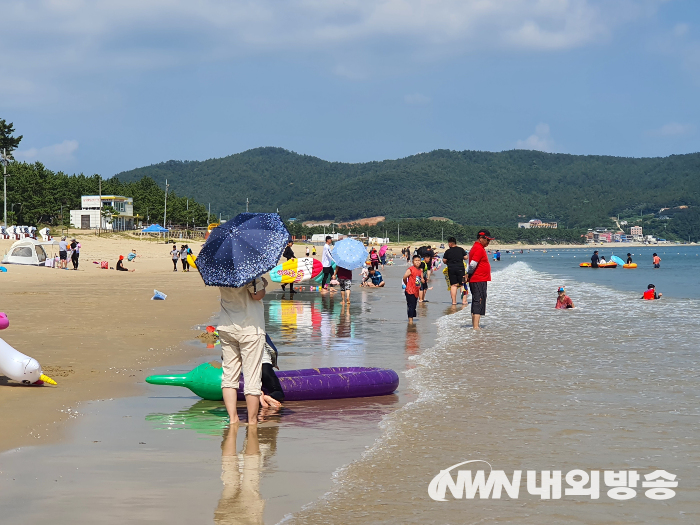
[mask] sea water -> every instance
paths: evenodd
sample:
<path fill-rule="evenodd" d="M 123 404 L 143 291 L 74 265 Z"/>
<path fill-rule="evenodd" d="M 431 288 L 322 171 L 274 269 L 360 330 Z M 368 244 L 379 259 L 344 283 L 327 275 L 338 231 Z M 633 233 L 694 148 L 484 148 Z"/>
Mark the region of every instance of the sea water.
<path fill-rule="evenodd" d="M 637 270 L 594 270 L 578 268 L 578 262 L 589 258 L 589 251 L 577 250 L 503 254 L 501 266 L 496 262 L 482 332 L 472 331 L 468 309 L 439 318 L 436 344 L 412 358 L 414 366 L 405 372 L 408 385 L 419 397 L 384 418 L 381 435 L 363 457 L 336 472 L 334 487 L 322 498 L 286 519 L 286 523 L 515 523 L 519 524 L 700 523 L 700 443 L 699 436 L 700 352 L 698 347 L 700 258 L 694 246 L 673 254 L 655 248 L 662 258 L 662 270 L 650 269 L 651 250 L 645 248 Z M 518 498 L 456 499 L 450 495 L 445 502 L 432 501 L 428 493 L 429 482 L 442 470 L 467 460 L 483 460 L 510 477 L 516 469 L 524 473 Z M 623 502 L 609 497 L 601 473 L 606 470 L 635 470 L 642 476 L 661 469 L 678 476 L 674 498 L 658 502 L 646 497 L 639 481 L 635 498 Z M 566 483 L 562 484 L 562 498 L 545 500 L 526 491 L 525 471 L 560 470 L 563 476 L 572 469 L 601 472 L 600 497 L 565 495 Z M 577 307 L 572 310 L 554 310 L 557 287 L 564 285 Z M 661 301 L 644 301 L 639 298 L 650 281 L 665 295 Z"/>

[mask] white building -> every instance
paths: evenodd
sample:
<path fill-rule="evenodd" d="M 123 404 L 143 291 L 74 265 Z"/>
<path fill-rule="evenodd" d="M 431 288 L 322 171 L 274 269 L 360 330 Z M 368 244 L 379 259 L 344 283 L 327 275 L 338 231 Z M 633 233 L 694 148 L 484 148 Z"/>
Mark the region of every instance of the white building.
<path fill-rule="evenodd" d="M 100 218 L 101 210 L 109 206 L 114 209 L 114 213 L 108 217 L 102 217 L 101 229 L 112 230 L 130 230 L 134 229 L 133 199 L 128 197 L 113 195 L 102 195 L 100 204 L 100 195 L 93 195 L 91 196 L 81 196 L 81 210 L 70 210 L 70 220 L 72 227 L 84 229 L 97 229 L 100 224 Z"/>
<path fill-rule="evenodd" d="M 325 234 L 313 234 L 311 238 L 311 243 L 315 244 L 318 243 L 324 244 L 326 236 L 330 236 L 333 242 L 335 242 L 345 238 L 345 235 L 337 233 L 330 233 Z"/>

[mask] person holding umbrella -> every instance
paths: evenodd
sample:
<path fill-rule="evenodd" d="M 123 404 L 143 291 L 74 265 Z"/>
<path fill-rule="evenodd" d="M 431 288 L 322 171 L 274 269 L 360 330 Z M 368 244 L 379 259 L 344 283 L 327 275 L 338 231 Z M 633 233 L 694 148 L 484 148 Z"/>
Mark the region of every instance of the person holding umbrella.
<path fill-rule="evenodd" d="M 223 355 L 222 386 L 223 399 L 232 425 L 239 421 L 236 409 L 240 375 L 242 370 L 244 378 L 244 392 L 248 413 L 248 425 L 257 425 L 262 382 L 262 361 L 266 336 L 264 309 L 262 301 L 268 282 L 262 275 L 276 266 L 290 235 L 278 214 L 262 213 L 242 213 L 212 231 L 197 259 L 197 265 L 205 285 L 218 286 L 221 294 L 221 310 L 219 317 L 218 331 Z"/>
<path fill-rule="evenodd" d="M 350 304 L 350 291 L 353 269 L 364 267 L 367 255 L 364 245 L 360 242 L 354 239 L 347 238 L 336 243 L 333 253 L 333 258 L 336 263 L 336 273 L 340 286 L 342 304 Z"/>

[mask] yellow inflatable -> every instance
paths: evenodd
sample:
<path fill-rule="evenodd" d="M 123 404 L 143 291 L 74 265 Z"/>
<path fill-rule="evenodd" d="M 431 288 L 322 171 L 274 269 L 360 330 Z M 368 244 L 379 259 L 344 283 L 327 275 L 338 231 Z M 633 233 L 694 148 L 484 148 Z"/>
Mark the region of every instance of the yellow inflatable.
<path fill-rule="evenodd" d="M 629 264 L 625 264 L 624 263 L 623 268 L 634 269 L 632 268 L 637 268 L 637 264 L 635 263 L 631 263 Z"/>

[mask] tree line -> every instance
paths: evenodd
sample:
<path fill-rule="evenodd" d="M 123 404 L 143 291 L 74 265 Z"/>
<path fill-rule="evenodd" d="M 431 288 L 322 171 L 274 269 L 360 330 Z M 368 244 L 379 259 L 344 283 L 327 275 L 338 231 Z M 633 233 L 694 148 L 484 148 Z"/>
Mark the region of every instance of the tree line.
<path fill-rule="evenodd" d="M 33 163 L 17 162 L 13 161 L 8 165 L 7 206 L 9 224 L 69 226 L 70 218 L 69 209 L 81 209 L 81 195 L 97 195 L 101 186 L 103 195 L 119 195 L 134 198 L 134 213 L 140 221 L 162 224 L 165 204 L 165 191 L 149 176 L 133 182 L 123 182 L 116 178 L 103 179 L 99 176 L 69 175 L 62 172 L 54 172 L 48 169 L 40 162 Z M 177 195 L 174 191 L 168 191 L 167 216 L 168 225 L 195 226 L 201 227 L 207 225 L 207 208 L 189 197 Z"/>

